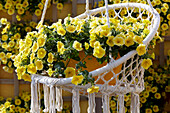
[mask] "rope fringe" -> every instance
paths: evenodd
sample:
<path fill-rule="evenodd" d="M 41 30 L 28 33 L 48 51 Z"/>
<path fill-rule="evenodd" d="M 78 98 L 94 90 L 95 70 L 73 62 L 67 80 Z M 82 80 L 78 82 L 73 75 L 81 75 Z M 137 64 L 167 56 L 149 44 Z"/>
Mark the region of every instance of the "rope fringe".
<path fill-rule="evenodd" d="M 88 104 L 88 113 L 95 113 L 95 105 L 96 107 L 95 100 L 95 93 L 91 93 L 93 94 L 88 94 L 88 100 L 89 98 L 88 102 L 89 106 Z"/>
<path fill-rule="evenodd" d="M 57 111 L 60 111 L 58 112 L 62 111 L 63 107 L 63 103 L 62 94 L 62 89 L 57 87 L 56 88 L 56 107 Z"/>
<path fill-rule="evenodd" d="M 73 93 L 72 100 L 72 107 L 73 113 L 80 113 L 80 109 L 79 100 L 80 100 L 79 91 L 78 89 L 73 89 L 72 92 Z"/>

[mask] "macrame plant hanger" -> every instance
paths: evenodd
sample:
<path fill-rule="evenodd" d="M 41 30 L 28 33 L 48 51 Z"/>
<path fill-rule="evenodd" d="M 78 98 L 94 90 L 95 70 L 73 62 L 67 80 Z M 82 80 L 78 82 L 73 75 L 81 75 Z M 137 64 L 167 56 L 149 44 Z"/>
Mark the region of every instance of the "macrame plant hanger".
<path fill-rule="evenodd" d="M 90 113 L 95 113 L 95 97 L 101 97 L 103 105 L 103 113 L 110 113 L 109 101 L 111 96 L 115 96 L 118 95 L 117 107 L 118 113 L 125 113 L 124 102 L 124 95 L 131 92 L 131 113 L 140 113 L 139 93 L 144 90 L 144 79 L 143 81 L 144 70 L 141 66 L 142 59 L 139 59 L 136 50 L 134 50 L 127 53 L 127 54 L 116 60 L 113 59 L 111 55 L 110 56 L 111 60 L 108 64 L 102 67 L 92 71 L 88 74 L 93 76 L 92 77 L 98 76 L 98 79 L 94 81 L 97 83 L 101 78 L 104 82 L 104 84 L 95 84 L 100 88 L 98 93 L 87 94 L 87 89 L 90 87 L 90 83 L 84 86 L 76 86 L 71 83 L 72 77 L 68 78 L 52 78 L 47 76 L 37 75 L 38 74 L 31 75 L 32 82 L 31 83 L 31 113 L 40 113 L 40 108 L 41 104 L 40 97 L 41 99 L 40 88 L 40 84 L 43 84 L 44 98 L 44 103 L 45 109 L 42 111 L 46 112 L 52 113 L 56 113 L 56 111 L 62 111 L 63 107 L 62 90 L 67 90 L 73 94 L 72 99 L 72 107 L 73 113 L 80 113 L 80 107 L 79 103 L 80 99 L 80 94 L 88 97 L 88 102 L 89 106 L 87 111 Z M 109 16 L 109 10 L 113 10 L 115 13 L 115 18 L 123 19 L 119 15 L 122 8 L 127 8 L 128 17 L 132 17 L 132 12 L 135 8 L 139 8 L 139 16 L 136 18 L 140 18 L 142 21 L 142 16 L 143 12 L 148 10 L 148 17 L 147 19 L 151 21 L 151 25 L 149 27 L 150 32 L 144 40 L 142 44 L 148 45 L 149 43 L 155 35 L 158 29 L 160 21 L 160 17 L 156 10 L 152 7 L 150 0 L 147 0 L 149 5 L 138 3 L 124 3 L 118 4 L 108 5 L 108 0 L 105 0 L 105 7 L 102 7 L 91 10 L 89 10 L 89 0 L 86 0 L 86 12 L 74 18 L 84 19 L 88 19 L 100 13 L 102 16 L 106 17 L 108 27 L 110 27 Z M 42 16 L 39 24 L 43 24 L 47 7 L 49 0 L 46 0 L 44 7 Z M 110 80 L 107 81 L 103 78 L 108 72 L 112 72 L 113 76 Z M 113 69 L 121 65 L 122 65 L 122 70 L 118 73 L 114 73 Z M 114 80 L 116 81 L 115 85 L 109 85 L 109 81 Z M 127 77 L 132 77 L 129 81 Z M 129 12 L 130 7 L 133 9 Z M 120 11 L 116 12 L 117 9 L 120 9 Z M 130 60 L 130 64 L 126 63 Z M 121 75 L 121 79 L 117 78 Z M 135 81 L 136 78 L 139 81 Z M 39 30 L 42 28 L 40 26 Z M 144 11 L 141 11 L 142 8 Z M 105 15 L 102 13 L 105 12 Z M 132 64 L 136 64 L 135 66 Z M 133 74 L 135 71 L 135 75 Z"/>

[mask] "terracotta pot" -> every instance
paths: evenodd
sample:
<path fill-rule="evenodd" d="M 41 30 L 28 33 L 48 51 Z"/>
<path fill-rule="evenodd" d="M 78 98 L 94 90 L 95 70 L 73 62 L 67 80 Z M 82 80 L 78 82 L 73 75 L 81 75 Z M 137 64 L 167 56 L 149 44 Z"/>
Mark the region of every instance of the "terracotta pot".
<path fill-rule="evenodd" d="M 104 62 L 103 64 L 98 64 L 100 63 L 96 60 L 97 59 L 92 56 L 87 56 L 89 57 L 86 57 L 84 61 L 86 61 L 86 66 L 88 67 L 83 69 L 86 70 L 89 72 L 99 68 L 106 65 L 108 63 Z M 110 72 L 104 76 L 104 78 L 106 81 L 110 80 L 113 76 L 112 72 Z M 75 67 L 75 64 L 79 62 L 71 59 L 68 65 L 70 67 Z M 113 69 L 114 73 L 116 74 L 120 72 L 122 67 L 122 65 L 117 66 L 119 67 Z M 115 85 L 116 83 L 116 78 L 115 78 L 109 82 L 109 85 Z M 85 55 L 84 52 L 81 52 L 79 53 L 80 59 L 83 59 Z M 104 84 L 104 81 L 101 79 L 98 80 L 96 84 Z M 94 77 L 96 81 L 98 77 L 97 75 L 96 77 Z M 121 58 L 120 57 L 120 55 L 118 55 L 117 59 Z M 89 58 L 92 58 L 90 61 Z"/>

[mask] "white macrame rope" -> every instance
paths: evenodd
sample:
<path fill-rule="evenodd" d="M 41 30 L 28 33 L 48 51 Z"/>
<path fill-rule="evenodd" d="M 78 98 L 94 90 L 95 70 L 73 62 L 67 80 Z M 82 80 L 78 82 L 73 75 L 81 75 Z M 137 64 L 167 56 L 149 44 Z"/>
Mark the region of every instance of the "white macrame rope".
<path fill-rule="evenodd" d="M 45 113 L 49 111 L 49 89 L 47 85 L 43 84 L 44 92 L 44 101 L 45 109 L 43 110 Z"/>
<path fill-rule="evenodd" d="M 109 99 L 109 95 L 107 94 L 103 94 L 102 97 L 103 109 L 103 113 L 110 113 Z"/>
<path fill-rule="evenodd" d="M 73 113 L 80 113 L 80 107 L 79 103 L 80 99 L 79 90 L 78 88 L 74 88 L 72 91 L 73 94 L 72 99 L 72 107 Z"/>
<path fill-rule="evenodd" d="M 49 113 L 56 113 L 55 106 L 55 91 L 53 90 L 55 90 L 53 85 L 51 85 L 50 88 L 50 96 L 49 94 L 50 98 L 49 96 L 50 104 L 50 106 Z"/>
<path fill-rule="evenodd" d="M 117 105 L 120 107 L 116 110 L 120 111 L 117 113 L 125 113 L 124 102 L 124 94 L 119 94 L 118 99 L 117 103 L 118 101 Z"/>
<path fill-rule="evenodd" d="M 43 11 L 40 22 L 43 24 L 46 12 L 48 4 L 48 1 L 50 0 L 46 0 Z"/>
<path fill-rule="evenodd" d="M 61 112 L 63 108 L 63 104 L 62 93 L 62 89 L 56 86 L 56 107 L 57 111 Z"/>
<path fill-rule="evenodd" d="M 89 94 L 88 92 L 88 113 L 95 113 L 95 105 L 96 107 L 95 100 L 95 93 Z"/>
<path fill-rule="evenodd" d="M 139 94 L 133 93 L 131 93 L 131 104 L 130 109 L 131 107 L 131 113 L 140 113 L 140 105 Z"/>

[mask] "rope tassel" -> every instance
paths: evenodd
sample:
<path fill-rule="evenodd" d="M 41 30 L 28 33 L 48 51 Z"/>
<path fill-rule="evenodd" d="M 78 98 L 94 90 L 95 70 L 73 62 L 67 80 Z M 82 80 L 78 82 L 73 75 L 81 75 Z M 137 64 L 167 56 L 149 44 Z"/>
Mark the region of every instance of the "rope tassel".
<path fill-rule="evenodd" d="M 49 89 L 47 85 L 43 84 L 44 92 L 44 101 L 45 109 L 42 111 L 47 112 L 49 111 Z"/>
<path fill-rule="evenodd" d="M 37 83 L 34 82 L 34 80 L 32 80 L 31 85 L 31 111 L 29 112 L 34 113 L 39 113 L 40 112 L 39 108 L 38 97 L 38 96 L 37 92 L 38 94 L 37 89 Z"/>
<path fill-rule="evenodd" d="M 80 109 L 79 100 L 80 100 L 79 91 L 78 89 L 73 89 L 72 92 L 73 93 L 72 100 L 72 107 L 73 113 L 80 113 Z"/>
<path fill-rule="evenodd" d="M 55 90 L 53 85 L 51 85 L 50 88 L 50 96 L 49 94 L 50 97 L 49 98 L 50 102 L 50 106 L 49 113 L 56 113 L 55 106 L 55 94 L 54 90 Z"/>
<path fill-rule="evenodd" d="M 63 104 L 62 93 L 62 89 L 57 87 L 56 88 L 56 107 L 57 111 L 61 112 L 63 108 Z"/>
<path fill-rule="evenodd" d="M 89 106 L 88 109 L 88 113 L 95 113 L 95 105 L 96 107 L 95 100 L 95 93 L 90 93 L 92 94 L 88 94 L 88 100 L 89 98 L 88 102 Z"/>
<path fill-rule="evenodd" d="M 103 113 L 110 113 L 109 99 L 109 95 L 105 94 L 102 96 L 103 109 Z"/>
<path fill-rule="evenodd" d="M 117 103 L 118 101 L 117 106 L 118 104 L 117 108 L 119 106 L 119 111 L 118 113 L 125 113 L 124 102 L 124 96 L 125 95 L 121 94 L 118 96 L 118 100 Z M 118 109 L 117 109 L 117 110 L 118 110 Z"/>
<path fill-rule="evenodd" d="M 131 95 L 131 113 L 140 113 L 140 105 L 139 94 L 133 93 Z"/>

